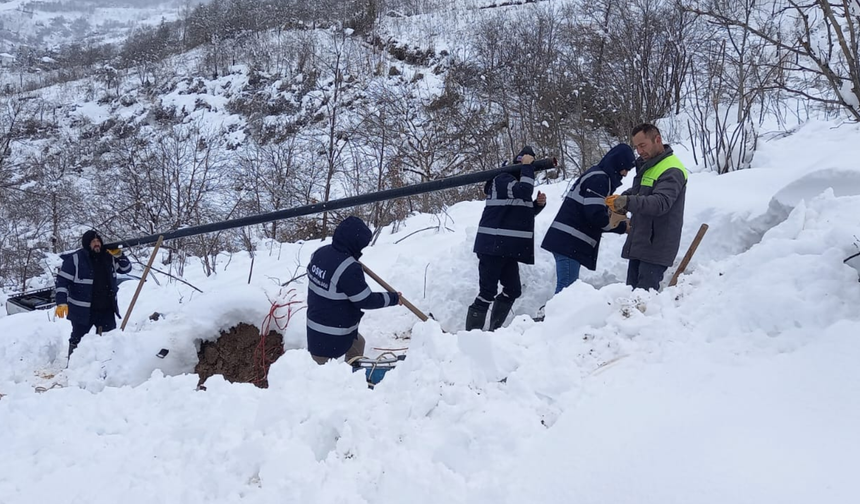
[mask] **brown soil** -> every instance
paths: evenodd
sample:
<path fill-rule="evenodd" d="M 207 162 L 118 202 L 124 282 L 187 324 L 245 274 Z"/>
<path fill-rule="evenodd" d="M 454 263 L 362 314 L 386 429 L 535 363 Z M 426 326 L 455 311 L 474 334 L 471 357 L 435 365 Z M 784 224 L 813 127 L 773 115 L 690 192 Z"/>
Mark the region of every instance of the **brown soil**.
<path fill-rule="evenodd" d="M 211 375 L 219 374 L 231 382 L 252 383 L 261 388 L 266 388 L 268 384 L 267 378 L 268 366 L 275 361 L 284 353 L 282 336 L 275 331 L 271 331 L 265 339 L 265 366 L 261 366 L 258 348 L 261 340 L 260 329 L 252 324 L 241 323 L 226 331 L 222 331 L 217 341 L 204 341 L 201 345 L 198 355 L 198 363 L 194 370 L 200 377 L 199 384 L 200 388 Z"/>

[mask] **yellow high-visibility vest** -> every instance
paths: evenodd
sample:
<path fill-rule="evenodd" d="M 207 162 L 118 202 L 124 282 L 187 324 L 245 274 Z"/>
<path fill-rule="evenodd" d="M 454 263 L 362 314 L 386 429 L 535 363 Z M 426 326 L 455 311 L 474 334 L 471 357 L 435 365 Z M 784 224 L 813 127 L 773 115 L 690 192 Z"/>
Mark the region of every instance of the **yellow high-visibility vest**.
<path fill-rule="evenodd" d="M 655 181 L 667 170 L 673 168 L 679 168 L 683 173 L 686 181 L 688 178 L 688 172 L 677 156 L 673 154 L 671 154 L 652 167 L 645 171 L 641 180 L 641 186 L 653 187 Z"/>

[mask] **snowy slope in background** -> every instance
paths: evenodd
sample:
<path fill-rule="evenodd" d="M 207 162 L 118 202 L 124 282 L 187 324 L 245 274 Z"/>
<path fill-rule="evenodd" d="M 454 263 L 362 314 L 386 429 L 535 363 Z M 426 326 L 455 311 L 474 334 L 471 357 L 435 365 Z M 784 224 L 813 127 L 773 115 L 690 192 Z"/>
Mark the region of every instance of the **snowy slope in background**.
<path fill-rule="evenodd" d="M 122 42 L 133 28 L 156 25 L 162 21 L 172 21 L 180 18 L 183 7 L 183 2 L 167 0 L 135 5 L 131 2 L 101 2 L 105 5 L 92 2 L 80 1 L 50 2 L 34 2 L 27 0 L 13 0 L 0 3 L 0 52 L 6 51 L 11 52 L 20 45 L 30 46 L 39 50 L 54 49 L 64 44 L 88 42 L 93 44 Z M 201 2 L 192 2 L 187 5 L 192 7 Z"/>
<path fill-rule="evenodd" d="M 540 250 L 534 266 L 521 268 L 525 291 L 506 327 L 496 333 L 458 332 L 477 289 L 477 261 L 471 250 L 482 202 L 454 204 L 440 220 L 449 230 L 411 233 L 440 222 L 436 216 L 415 215 L 395 234 L 385 233 L 361 260 L 440 322 L 420 323 L 403 307 L 367 312 L 361 328 L 371 347 L 409 346 L 408 358 L 372 392 L 342 363 L 316 367 L 304 349 L 304 311 L 295 314 L 285 334 L 286 353 L 270 370 L 268 391 L 211 377 L 206 392 L 195 392 L 196 340 L 216 338 L 218 331 L 240 322 L 260 323 L 285 282 L 301 271 L 318 244 L 260 244 L 251 285 L 246 284 L 251 262 L 245 253 L 222 258 L 217 275 L 206 278 L 190 263 L 185 278 L 205 291 L 202 295 L 181 284 L 147 282 L 127 331 L 85 337 L 68 370 L 63 372 L 69 324 L 43 312 L 0 317 L 0 445 L 0 502 L 250 502 L 507 502 L 850 503 L 860 498 L 852 473 L 860 446 L 860 340 L 860 287 L 855 270 L 842 263 L 860 237 L 857 126 L 812 122 L 789 137 L 762 143 L 753 169 L 728 175 L 690 174 L 683 250 L 704 221 L 711 229 L 679 286 L 658 293 L 630 292 L 621 282 L 627 265 L 618 257 L 623 237 L 607 235 L 596 270 L 548 302 L 545 323 L 526 318 L 551 296 L 555 278 L 551 255 Z M 539 243 L 567 188 L 561 183 L 539 187 L 550 199 L 536 226 Z M 68 386 L 35 395 L 32 387 L 59 381 Z M 119 304 L 125 308 L 136 286 L 122 284 Z M 300 280 L 290 284 L 302 298 L 307 286 Z M 172 351 L 163 361 L 154 356 L 162 346 Z M 156 322 L 147 318 L 155 311 L 166 315 Z M 411 341 L 394 338 L 411 332 Z"/>

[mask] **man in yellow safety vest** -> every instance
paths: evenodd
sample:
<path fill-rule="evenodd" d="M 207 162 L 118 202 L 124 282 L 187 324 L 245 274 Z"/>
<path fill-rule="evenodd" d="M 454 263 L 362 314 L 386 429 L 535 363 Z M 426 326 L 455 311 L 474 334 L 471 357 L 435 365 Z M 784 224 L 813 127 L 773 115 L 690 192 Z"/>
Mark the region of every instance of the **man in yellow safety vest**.
<path fill-rule="evenodd" d="M 673 263 L 679 249 L 683 222 L 688 173 L 669 145 L 664 143 L 657 127 L 651 124 L 641 124 L 632 130 L 632 143 L 640 157 L 636 161 L 637 172 L 632 188 L 619 195 L 609 196 L 606 200 L 608 206 L 617 213 L 631 212 L 630 230 L 621 257 L 628 259 L 627 285 L 637 288 L 658 290 L 666 269 Z"/>

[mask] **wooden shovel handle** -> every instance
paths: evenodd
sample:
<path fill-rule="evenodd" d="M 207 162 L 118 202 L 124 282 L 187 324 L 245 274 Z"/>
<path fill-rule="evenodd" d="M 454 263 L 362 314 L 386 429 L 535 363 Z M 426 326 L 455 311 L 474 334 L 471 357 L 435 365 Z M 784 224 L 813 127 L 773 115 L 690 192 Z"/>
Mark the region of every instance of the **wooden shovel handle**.
<path fill-rule="evenodd" d="M 135 292 L 124 317 L 121 326 L 121 331 L 124 331 L 142 288 L 151 269 L 156 256 L 163 242 L 164 238 L 162 234 L 158 239 L 151 255 L 140 279 Z"/>
<path fill-rule="evenodd" d="M 702 224 L 697 234 L 681 262 L 677 270 L 668 284 L 670 287 L 676 285 L 680 276 L 685 270 L 692 258 L 698 247 L 709 227 L 707 224 Z"/>
<path fill-rule="evenodd" d="M 397 292 L 397 291 L 365 265 L 360 263 L 363 269 L 372 279 L 389 292 Z M 401 303 L 405 306 L 419 318 L 423 321 L 427 321 L 429 317 L 416 307 L 404 297 L 401 294 L 400 299 Z"/>

